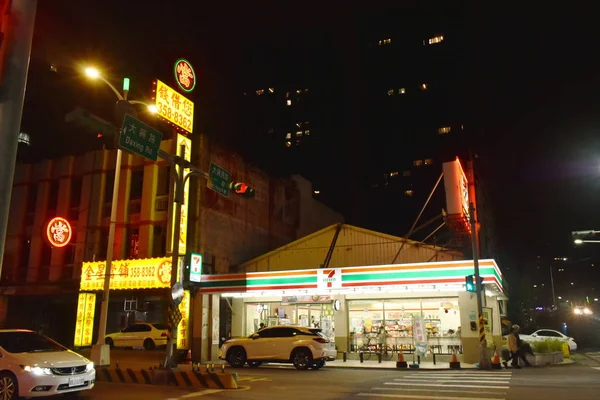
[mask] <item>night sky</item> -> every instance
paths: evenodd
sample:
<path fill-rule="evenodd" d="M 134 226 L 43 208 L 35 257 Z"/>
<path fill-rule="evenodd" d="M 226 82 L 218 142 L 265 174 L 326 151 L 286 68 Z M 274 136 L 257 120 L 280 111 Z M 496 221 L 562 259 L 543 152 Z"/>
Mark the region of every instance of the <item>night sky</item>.
<path fill-rule="evenodd" d="M 502 3 L 502 7 L 476 6 L 474 2 L 463 2 L 468 22 L 464 28 L 471 41 L 468 46 L 469 74 L 472 78 L 465 89 L 471 121 L 483 146 L 479 161 L 492 202 L 498 248 L 509 264 L 525 271 L 537 256 L 596 257 L 597 248 L 573 249 L 570 238 L 570 230 L 600 229 L 600 119 L 598 94 L 600 90 L 600 59 L 597 55 L 599 34 L 596 28 L 595 9 L 554 9 L 544 1 L 525 8 L 520 2 Z M 352 22 L 355 16 L 392 7 L 394 2 L 343 3 L 334 2 L 326 7 L 316 2 L 288 3 L 274 2 L 210 5 L 196 5 L 192 2 L 104 0 L 92 3 L 70 0 L 39 1 L 32 64 L 57 64 L 69 88 L 63 94 L 67 108 L 77 104 L 92 107 L 100 114 L 107 111 L 92 105 L 104 100 L 107 105 L 112 95 L 100 87 L 92 87 L 76 75 L 74 68 L 87 62 L 99 65 L 113 77 L 129 76 L 132 80 L 132 97 L 141 98 L 149 95 L 149 82 L 157 76 L 170 76 L 172 61 L 178 56 L 185 56 L 195 65 L 200 81 L 193 98 L 199 105 L 196 109 L 222 117 L 223 125 L 200 126 L 200 130 L 216 133 L 227 130 L 234 119 L 220 105 L 233 93 L 243 75 L 244 47 L 262 38 L 281 34 L 310 32 L 315 29 L 331 29 Z M 39 140 L 37 146 L 50 153 L 55 143 L 67 139 L 49 126 L 41 127 L 33 116 L 42 105 L 37 104 L 26 109 L 23 125 Z M 55 106 L 54 114 L 60 120 L 64 109 Z M 201 94 L 209 92 L 214 95 L 210 99 Z"/>

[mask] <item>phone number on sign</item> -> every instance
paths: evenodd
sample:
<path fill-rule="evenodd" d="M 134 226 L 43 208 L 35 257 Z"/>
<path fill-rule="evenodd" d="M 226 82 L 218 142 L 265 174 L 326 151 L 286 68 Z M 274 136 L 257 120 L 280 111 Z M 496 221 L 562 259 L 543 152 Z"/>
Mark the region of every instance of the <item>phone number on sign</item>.
<path fill-rule="evenodd" d="M 186 114 L 181 112 L 175 111 L 167 105 L 163 103 L 159 103 L 158 108 L 159 115 L 169 120 L 182 127 L 182 128 L 191 132 L 192 128 L 192 120 L 184 115 Z"/>
<path fill-rule="evenodd" d="M 129 272 L 129 276 L 134 278 L 143 277 L 154 277 L 156 273 L 156 267 L 154 266 L 150 266 L 146 267 L 130 267 Z"/>

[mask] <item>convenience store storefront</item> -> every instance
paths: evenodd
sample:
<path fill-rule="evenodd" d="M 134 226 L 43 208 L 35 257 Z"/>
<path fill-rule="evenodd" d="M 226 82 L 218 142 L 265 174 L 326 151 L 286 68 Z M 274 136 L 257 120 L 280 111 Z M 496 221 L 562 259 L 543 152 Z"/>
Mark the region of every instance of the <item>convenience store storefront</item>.
<path fill-rule="evenodd" d="M 287 324 L 320 327 L 335 342 L 339 352 L 355 353 L 369 341 L 381 343 L 382 337 L 386 344 L 395 349 L 412 350 L 416 343 L 426 343 L 429 351 L 443 353 L 455 350 L 461 353 L 466 363 L 478 360 L 478 337 L 476 295 L 465 291 L 465 276 L 474 273 L 472 260 L 457 261 L 284 271 L 252 272 L 202 277 L 201 293 L 218 293 L 229 301 L 233 312 L 231 337 L 246 336 L 256 331 L 261 323 L 268 325 Z M 505 298 L 502 275 L 494 260 L 480 260 L 480 272 L 484 280 L 484 302 L 489 342 L 501 343 L 500 319 Z"/>

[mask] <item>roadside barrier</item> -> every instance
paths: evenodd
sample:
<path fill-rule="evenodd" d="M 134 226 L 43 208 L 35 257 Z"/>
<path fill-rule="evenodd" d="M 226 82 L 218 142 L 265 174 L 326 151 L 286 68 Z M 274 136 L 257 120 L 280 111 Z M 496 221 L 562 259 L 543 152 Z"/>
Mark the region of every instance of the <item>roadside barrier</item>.
<path fill-rule="evenodd" d="M 222 373 L 180 370 L 174 369 L 147 369 L 147 370 L 111 368 L 96 368 L 96 381 L 101 382 L 122 383 L 145 384 L 173 386 L 192 388 L 233 389 L 237 389 L 238 378 L 237 373 L 225 373 L 222 367 Z"/>

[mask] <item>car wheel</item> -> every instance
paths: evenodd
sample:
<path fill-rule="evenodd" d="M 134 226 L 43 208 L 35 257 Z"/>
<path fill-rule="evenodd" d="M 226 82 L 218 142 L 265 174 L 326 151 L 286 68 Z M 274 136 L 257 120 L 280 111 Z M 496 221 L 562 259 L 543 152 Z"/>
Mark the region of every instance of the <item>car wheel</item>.
<path fill-rule="evenodd" d="M 245 350 L 241 347 L 235 347 L 230 349 L 227 355 L 227 361 L 232 367 L 237 368 L 242 368 L 246 362 L 246 355 Z"/>
<path fill-rule="evenodd" d="M 114 341 L 110 338 L 106 338 L 105 340 L 105 344 L 109 345 L 110 349 L 113 349 L 114 347 Z"/>
<path fill-rule="evenodd" d="M 148 338 L 146 340 L 145 338 L 143 345 L 146 350 L 152 350 L 156 347 L 155 343 L 152 339 Z"/>
<path fill-rule="evenodd" d="M 260 366 L 261 364 L 262 366 L 262 362 L 258 361 L 249 361 L 247 362 L 249 366 L 249 367 L 254 368 L 256 368 Z"/>
<path fill-rule="evenodd" d="M 300 348 L 295 351 L 292 357 L 292 361 L 295 368 L 299 370 L 306 370 L 311 366 L 312 362 L 312 354 L 306 349 Z"/>
<path fill-rule="evenodd" d="M 14 400 L 18 398 L 18 384 L 17 380 L 13 374 L 7 373 L 2 373 L 0 376 L 0 400 Z"/>
<path fill-rule="evenodd" d="M 311 367 L 313 369 L 317 370 L 325 366 L 325 361 L 323 360 L 321 360 L 317 362 L 312 364 Z"/>

